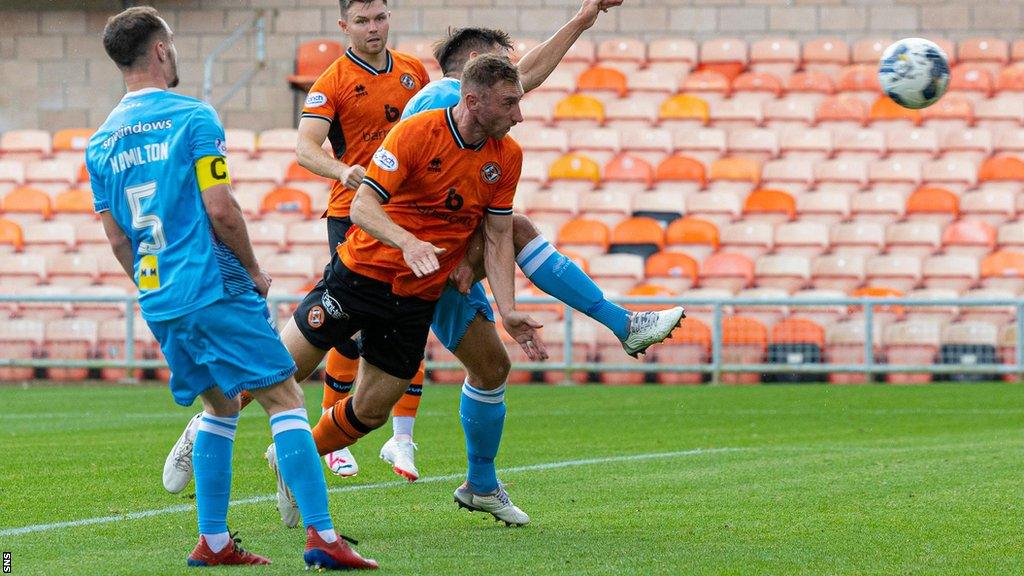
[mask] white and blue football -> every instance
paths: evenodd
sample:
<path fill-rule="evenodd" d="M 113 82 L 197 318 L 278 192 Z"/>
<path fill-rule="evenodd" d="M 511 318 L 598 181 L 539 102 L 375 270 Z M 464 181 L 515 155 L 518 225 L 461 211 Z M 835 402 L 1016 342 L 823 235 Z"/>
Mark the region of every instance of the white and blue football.
<path fill-rule="evenodd" d="M 911 109 L 919 109 L 927 107 L 939 100 L 947 90 L 950 77 L 950 70 L 947 56 L 938 45 L 928 40 L 920 38 L 907 38 L 895 42 L 884 51 L 879 65 L 878 76 L 883 92 L 899 105 Z"/>

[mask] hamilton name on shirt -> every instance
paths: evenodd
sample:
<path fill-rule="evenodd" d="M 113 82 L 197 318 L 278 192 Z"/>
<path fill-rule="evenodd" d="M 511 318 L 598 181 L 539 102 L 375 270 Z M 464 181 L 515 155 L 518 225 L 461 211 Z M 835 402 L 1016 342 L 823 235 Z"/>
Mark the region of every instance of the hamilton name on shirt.
<path fill-rule="evenodd" d="M 113 172 L 117 174 L 131 168 L 154 162 L 166 161 L 169 156 L 169 142 L 159 142 L 135 147 L 122 151 L 116 154 L 109 159 Z"/>

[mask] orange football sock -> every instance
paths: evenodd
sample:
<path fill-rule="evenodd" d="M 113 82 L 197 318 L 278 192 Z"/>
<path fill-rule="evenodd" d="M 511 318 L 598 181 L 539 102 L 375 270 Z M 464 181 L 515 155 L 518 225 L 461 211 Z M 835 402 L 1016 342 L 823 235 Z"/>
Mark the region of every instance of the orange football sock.
<path fill-rule="evenodd" d="M 358 370 L 359 358 L 350 358 L 340 353 L 334 349 L 328 351 L 322 408 L 327 410 L 350 395 Z"/>
<path fill-rule="evenodd" d="M 421 399 L 425 368 L 424 363 L 421 362 L 420 368 L 416 374 L 412 379 L 406 391 L 393 408 L 392 412 L 392 416 L 403 417 L 410 417 L 415 418 L 417 414 Z"/>
<path fill-rule="evenodd" d="M 347 447 L 353 444 L 372 430 L 356 418 L 353 405 L 353 398 L 349 396 L 336 404 L 332 409 L 324 413 L 312 431 L 313 436 L 319 455 L 325 455 L 339 449 Z"/>

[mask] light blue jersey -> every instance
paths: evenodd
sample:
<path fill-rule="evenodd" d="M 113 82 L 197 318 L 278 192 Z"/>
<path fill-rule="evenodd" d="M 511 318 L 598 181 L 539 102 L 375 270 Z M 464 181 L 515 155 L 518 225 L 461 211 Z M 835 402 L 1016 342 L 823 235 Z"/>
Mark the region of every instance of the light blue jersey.
<path fill-rule="evenodd" d="M 226 152 L 224 131 L 213 108 L 198 100 L 163 90 L 146 89 L 127 94 L 90 140 L 86 157 L 97 212 L 108 211 L 130 240 L 134 255 L 134 278 L 140 290 L 139 301 L 144 318 L 151 321 L 162 321 L 180 317 L 225 297 L 254 291 L 254 284 L 232 251 L 215 237 L 203 204 L 196 173 L 195 163 L 203 157 L 224 157 Z M 224 166 L 215 162 L 209 170 L 225 170 Z"/>
<path fill-rule="evenodd" d="M 457 105 L 460 99 L 461 80 L 446 77 L 430 82 L 425 86 L 408 101 L 401 117 L 402 121 L 418 112 L 447 108 Z"/>

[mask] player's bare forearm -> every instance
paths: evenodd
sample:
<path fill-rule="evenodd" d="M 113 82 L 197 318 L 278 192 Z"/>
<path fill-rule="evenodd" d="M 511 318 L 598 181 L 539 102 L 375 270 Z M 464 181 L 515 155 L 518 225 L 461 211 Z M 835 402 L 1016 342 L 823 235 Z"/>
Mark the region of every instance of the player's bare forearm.
<path fill-rule="evenodd" d="M 218 239 L 228 247 L 236 256 L 241 264 L 250 275 L 259 275 L 260 269 L 252 248 L 242 212 L 231 192 L 230 186 L 226 184 L 220 184 L 206 189 L 202 193 L 203 202 L 214 232 Z"/>
<path fill-rule="evenodd" d="M 108 210 L 101 213 L 101 218 L 105 233 L 111 245 L 112 250 L 115 257 L 129 278 L 134 279 L 134 254 L 132 248 L 131 241 L 116 222 Z"/>
<path fill-rule="evenodd" d="M 599 12 L 621 4 L 623 0 L 584 0 L 578 13 L 552 36 L 532 49 L 520 59 L 518 65 L 523 91 L 528 92 L 540 86 L 548 77 L 582 33 L 594 25 Z"/>
<path fill-rule="evenodd" d="M 361 185 L 357 191 L 350 207 L 350 216 L 354 225 L 358 225 L 373 237 L 389 246 L 401 249 L 416 238 L 403 228 L 394 223 L 384 210 L 379 196 L 368 185 Z"/>
<path fill-rule="evenodd" d="M 485 249 L 484 264 L 489 284 L 500 313 L 503 317 L 514 310 L 514 271 L 515 263 L 512 233 L 512 216 L 487 214 L 485 222 Z"/>
<path fill-rule="evenodd" d="M 299 123 L 296 150 L 296 157 L 299 164 L 308 170 L 322 177 L 340 181 L 347 187 L 353 190 L 357 189 L 365 172 L 364 167 L 357 165 L 349 165 L 337 159 L 322 146 L 329 132 L 330 124 L 321 118 L 302 118 Z"/>

